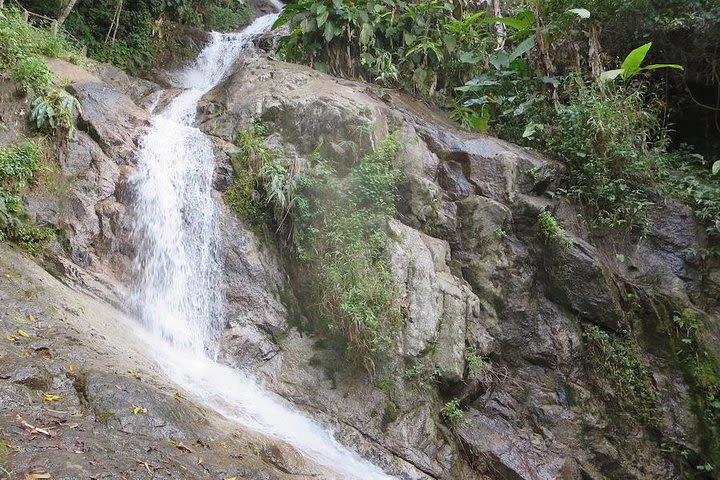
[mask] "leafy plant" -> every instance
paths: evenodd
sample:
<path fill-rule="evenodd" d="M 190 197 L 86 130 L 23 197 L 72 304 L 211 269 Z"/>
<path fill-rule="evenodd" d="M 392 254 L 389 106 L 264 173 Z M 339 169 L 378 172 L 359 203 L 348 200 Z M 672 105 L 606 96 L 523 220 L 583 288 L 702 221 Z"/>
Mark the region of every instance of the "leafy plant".
<path fill-rule="evenodd" d="M 40 93 L 50 87 L 54 79 L 54 75 L 50 70 L 45 60 L 37 55 L 23 55 L 18 54 L 11 71 L 11 78 L 19 83 L 23 92 L 28 93 L 33 91 Z"/>
<path fill-rule="evenodd" d="M 401 144 L 392 137 L 387 137 L 374 153 L 367 155 L 342 177 L 316 152 L 312 157 L 314 165 L 302 172 L 282 159 L 279 152 L 272 151 L 265 144 L 266 128 L 257 121 L 249 128 L 240 130 L 235 141 L 241 150 L 233 160 L 236 176 L 235 183 L 227 193 L 226 198 L 233 209 L 246 219 L 250 218 L 256 228 L 271 223 L 292 253 L 293 260 L 300 272 L 305 307 L 311 311 L 315 328 L 345 341 L 349 357 L 372 371 L 375 356 L 387 349 L 392 341 L 401 317 L 385 252 L 387 237 L 385 230 L 386 218 L 395 214 L 397 173 L 391 163 Z"/>
<path fill-rule="evenodd" d="M 30 116 L 30 120 L 38 130 L 53 131 L 71 138 L 75 132 L 74 117 L 80 110 L 80 104 L 73 96 L 61 89 L 52 86 L 54 77 L 42 55 L 54 54 L 67 59 L 75 59 L 78 54 L 62 38 L 48 31 L 31 26 L 15 10 L 8 10 L 0 18 L 0 67 L 9 68 L 12 78 L 18 82 L 25 93 L 33 92 L 37 96 L 32 103 Z"/>
<path fill-rule="evenodd" d="M 234 0 L 227 0 L 219 4 L 217 3 L 208 5 L 205 10 L 203 17 L 203 24 L 206 29 L 214 31 L 230 31 L 240 28 L 248 22 L 250 18 L 250 14 L 249 7 L 245 3 Z"/>
<path fill-rule="evenodd" d="M 261 199 L 264 188 L 262 183 L 261 172 L 265 167 L 277 163 L 278 153 L 273 151 L 265 145 L 266 128 L 260 123 L 256 121 L 250 128 L 240 129 L 236 135 L 235 142 L 240 150 L 232 159 L 234 174 L 234 183 L 225 194 L 225 200 L 232 210 L 255 231 L 259 233 L 264 226 L 273 222 L 272 210 L 268 207 L 266 200 Z"/>
<path fill-rule="evenodd" d="M 78 100 L 73 96 L 63 89 L 57 88 L 52 88 L 34 100 L 31 105 L 30 120 L 38 131 L 48 131 L 61 133 L 68 138 L 73 138 L 76 130 L 74 120 L 76 114 L 81 113 L 82 109 Z"/>
<path fill-rule="evenodd" d="M 445 403 L 441 411 L 441 415 L 444 420 L 451 426 L 460 426 L 467 421 L 465 419 L 464 413 L 460 407 L 460 403 L 459 399 L 455 398 Z"/>
<path fill-rule="evenodd" d="M 652 46 L 652 42 L 648 42 L 630 52 L 622 63 L 620 69 L 606 71 L 601 74 L 601 80 L 614 80 L 619 76 L 624 80 L 628 80 L 641 72 L 663 68 L 670 68 L 684 70 L 683 66 L 675 64 L 654 64 L 641 66 L 648 52 Z"/>
<path fill-rule="evenodd" d="M 453 14 L 454 4 L 438 0 L 414 2 L 383 0 L 371 0 L 355 3 L 338 0 L 302 0 L 286 7 L 274 26 L 289 25 L 290 35 L 280 40 L 278 51 L 286 59 L 308 64 L 317 68 L 337 75 L 378 81 L 391 86 L 398 86 L 432 96 L 438 91 L 447 92 L 459 83 L 464 82 L 475 69 L 474 62 L 464 61 L 474 58 L 475 52 L 485 51 L 491 43 L 491 29 L 481 21 L 483 14 L 479 12 L 465 15 L 459 19 Z"/>
<path fill-rule="evenodd" d="M 566 235 L 559 225 L 556 219 L 549 210 L 544 210 L 539 214 L 537 223 L 540 233 L 547 243 L 557 246 L 563 249 L 567 249 L 573 247 L 573 242 Z"/>
<path fill-rule="evenodd" d="M 399 142 L 388 136 L 374 153 L 366 156 L 343 177 L 339 177 L 332 167 L 323 161 L 317 161 L 313 169 L 302 174 L 296 180 L 295 201 L 290 211 L 292 226 L 294 230 L 293 245 L 303 273 L 303 280 L 314 305 L 312 309 L 321 326 L 329 332 L 347 340 L 349 356 L 372 370 L 375 357 L 388 349 L 396 334 L 401 318 L 400 308 L 386 256 L 387 235 L 385 231 L 386 218 L 395 214 L 397 173 L 391 163 L 400 146 Z"/>
<path fill-rule="evenodd" d="M 54 236 L 54 232 L 47 228 L 40 228 L 29 224 L 23 219 L 24 209 L 20 195 L 35 175 L 42 152 L 37 143 L 29 140 L 10 147 L 0 147 L 0 240 L 7 238 L 16 241 L 31 254 L 39 254 Z"/>
<path fill-rule="evenodd" d="M 480 377 L 482 373 L 488 371 L 492 366 L 488 363 L 480 356 L 475 348 L 470 347 L 465 349 L 464 356 L 466 366 L 467 378 L 474 379 Z"/>

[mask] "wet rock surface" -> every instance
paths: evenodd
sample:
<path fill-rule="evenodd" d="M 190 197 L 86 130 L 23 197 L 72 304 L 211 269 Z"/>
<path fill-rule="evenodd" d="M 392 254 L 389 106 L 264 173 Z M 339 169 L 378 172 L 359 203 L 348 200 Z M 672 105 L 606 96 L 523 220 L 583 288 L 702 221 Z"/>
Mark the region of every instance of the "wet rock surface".
<path fill-rule="evenodd" d="M 693 305 L 717 319 L 717 302 L 704 295 L 715 273 L 710 264 L 701 266 L 683 251 L 704 246 L 705 239 L 685 207 L 666 205 L 657 210 L 662 217 L 645 238 L 592 231 L 579 220 L 579 207 L 544 195 L 561 184 L 565 169 L 560 164 L 494 138 L 460 132 L 441 115 L 407 97 L 364 84 L 333 78 L 301 66 L 259 59 L 243 62 L 228 80 L 206 95 L 200 107 L 200 127 L 223 145 L 230 145 L 236 132 L 257 118 L 269 128 L 268 144 L 282 148 L 286 160 L 302 164 L 320 143 L 325 157 L 339 168 L 353 164 L 390 132 L 400 136 L 404 146 L 395 164 L 401 172 L 399 217 L 389 222 L 391 264 L 407 313 L 405 326 L 389 360 L 369 376 L 349 366 L 325 340 L 290 329 L 278 339 L 265 333 L 272 359 L 264 370 L 271 387 L 307 411 L 333 425 L 339 437 L 400 478 L 493 479 L 679 478 L 678 459 L 664 451 L 663 443 L 681 437 L 692 444 L 696 427 L 679 431 L 673 418 L 692 423 L 691 404 L 679 370 L 665 341 L 663 353 L 641 336 L 641 363 L 654 373 L 660 415 L 668 419 L 657 429 L 644 426 L 618 404 L 601 365 L 591 358 L 582 332 L 593 324 L 614 335 L 671 321 L 667 311 Z M 552 210 L 564 230 L 566 248 L 554 245 L 542 236 L 536 222 L 541 211 Z M 465 413 L 463 422 L 449 428 L 440 416 L 444 403 L 456 397 Z M 224 344 L 226 354 L 240 360 L 248 355 L 231 339 Z M 632 292 L 641 280 L 645 285 L 639 314 Z M 665 313 L 647 313 L 660 303 L 666 307 Z"/>
<path fill-rule="evenodd" d="M 154 363 L 143 351 L 143 340 L 132 331 L 140 328 L 121 312 L 56 280 L 24 254 L 5 245 L 0 245 L 0 328 L 3 335 L 0 355 L 0 478 L 24 478 L 28 473 L 49 474 L 54 479 L 133 478 L 244 478 L 260 480 L 296 478 L 299 473 L 328 478 L 333 477 L 308 463 L 288 446 L 241 429 L 210 411 L 199 406 L 166 380 Z"/>

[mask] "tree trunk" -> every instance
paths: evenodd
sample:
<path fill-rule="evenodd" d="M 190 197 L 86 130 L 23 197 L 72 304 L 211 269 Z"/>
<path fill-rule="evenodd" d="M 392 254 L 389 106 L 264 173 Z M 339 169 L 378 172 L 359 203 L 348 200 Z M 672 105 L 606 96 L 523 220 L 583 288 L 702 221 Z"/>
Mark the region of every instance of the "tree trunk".
<path fill-rule="evenodd" d="M 61 26 L 65 21 L 69 15 L 76 4 L 78 0 L 69 0 L 67 5 L 62 12 L 58 18 L 57 21 L 58 26 Z"/>

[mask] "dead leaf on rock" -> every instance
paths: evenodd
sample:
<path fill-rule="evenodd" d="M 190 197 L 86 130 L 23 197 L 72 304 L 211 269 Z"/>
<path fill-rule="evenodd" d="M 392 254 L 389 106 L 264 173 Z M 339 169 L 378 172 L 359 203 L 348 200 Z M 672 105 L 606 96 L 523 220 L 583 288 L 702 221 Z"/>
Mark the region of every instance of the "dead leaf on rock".
<path fill-rule="evenodd" d="M 192 453 L 192 450 L 186 446 L 181 442 L 170 440 L 170 444 L 172 445 L 179 450 L 183 451 L 187 453 Z"/>
<path fill-rule="evenodd" d="M 60 395 L 47 393 L 43 395 L 43 400 L 46 402 L 53 402 L 61 400 L 63 397 Z"/>
<path fill-rule="evenodd" d="M 50 474 L 43 468 L 39 467 L 32 467 L 25 475 L 25 480 L 51 479 L 52 478 Z"/>
<path fill-rule="evenodd" d="M 143 407 L 139 405 L 133 405 L 133 413 L 136 415 L 143 414 L 147 414 L 148 412 L 147 408 Z"/>
<path fill-rule="evenodd" d="M 42 434 L 49 437 L 53 436 L 48 430 L 36 427 L 28 423 L 19 415 L 16 415 L 16 419 L 27 432 L 33 434 Z"/>

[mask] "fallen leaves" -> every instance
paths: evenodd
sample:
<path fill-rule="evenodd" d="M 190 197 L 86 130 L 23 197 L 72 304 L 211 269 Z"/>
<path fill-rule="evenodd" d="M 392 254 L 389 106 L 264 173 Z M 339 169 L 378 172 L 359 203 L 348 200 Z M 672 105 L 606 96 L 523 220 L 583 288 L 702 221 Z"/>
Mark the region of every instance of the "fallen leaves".
<path fill-rule="evenodd" d="M 147 414 L 148 412 L 147 408 L 144 407 L 140 405 L 133 405 L 133 414 L 136 415 L 143 414 Z"/>
<path fill-rule="evenodd" d="M 18 413 L 15 417 L 20 424 L 28 433 L 35 434 L 40 434 L 44 435 L 48 437 L 52 437 L 53 436 L 48 430 L 34 426 L 25 421 Z"/>
<path fill-rule="evenodd" d="M 22 339 L 23 338 L 29 338 L 32 336 L 24 330 L 20 329 L 18 329 L 14 334 L 10 334 L 6 335 L 6 339 L 11 342 L 16 342 Z"/>
<path fill-rule="evenodd" d="M 61 400 L 63 397 L 60 395 L 47 393 L 43 395 L 43 401 L 48 402 L 53 402 Z"/>
<path fill-rule="evenodd" d="M 188 453 L 193 453 L 193 451 L 181 442 L 170 440 L 170 444 L 179 450 Z"/>
<path fill-rule="evenodd" d="M 51 479 L 51 475 L 43 468 L 39 467 L 32 467 L 25 475 L 25 480 Z"/>

